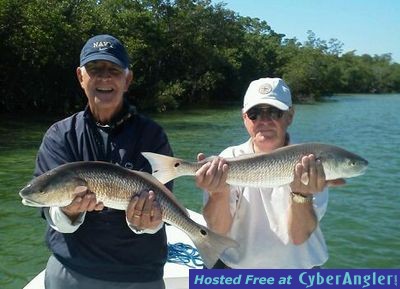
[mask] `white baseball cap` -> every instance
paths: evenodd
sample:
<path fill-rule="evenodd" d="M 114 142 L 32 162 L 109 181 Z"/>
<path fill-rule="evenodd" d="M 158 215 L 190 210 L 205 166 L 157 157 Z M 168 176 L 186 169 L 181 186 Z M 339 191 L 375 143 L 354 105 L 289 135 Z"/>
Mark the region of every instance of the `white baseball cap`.
<path fill-rule="evenodd" d="M 267 104 L 276 107 L 281 110 L 288 110 L 292 105 L 292 100 L 290 90 L 286 83 L 280 78 L 260 78 L 260 79 L 252 81 L 249 86 L 244 97 L 243 109 L 243 113 L 247 112 L 251 108 L 257 105 L 262 104 Z"/>

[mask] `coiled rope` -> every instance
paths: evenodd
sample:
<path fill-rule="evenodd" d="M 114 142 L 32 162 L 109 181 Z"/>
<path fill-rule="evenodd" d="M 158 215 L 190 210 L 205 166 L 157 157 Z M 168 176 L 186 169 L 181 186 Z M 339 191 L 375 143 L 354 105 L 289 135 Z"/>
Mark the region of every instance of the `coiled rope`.
<path fill-rule="evenodd" d="M 192 268 L 193 268 L 205 265 L 204 264 L 201 257 L 196 248 L 184 243 L 173 243 L 175 244 L 168 243 L 168 257 L 167 262 L 168 262 L 185 265 Z"/>

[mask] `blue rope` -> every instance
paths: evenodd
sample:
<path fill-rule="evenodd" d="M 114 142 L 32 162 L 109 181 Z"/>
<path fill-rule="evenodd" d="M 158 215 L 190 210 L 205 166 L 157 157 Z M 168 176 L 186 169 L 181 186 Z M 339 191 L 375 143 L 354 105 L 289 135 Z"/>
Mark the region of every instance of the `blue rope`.
<path fill-rule="evenodd" d="M 175 263 L 185 265 L 192 268 L 198 267 L 204 265 L 202 261 L 202 259 L 198 252 L 196 248 L 195 248 L 190 245 L 182 243 L 173 243 L 175 244 L 168 243 L 168 257 L 167 262 Z"/>

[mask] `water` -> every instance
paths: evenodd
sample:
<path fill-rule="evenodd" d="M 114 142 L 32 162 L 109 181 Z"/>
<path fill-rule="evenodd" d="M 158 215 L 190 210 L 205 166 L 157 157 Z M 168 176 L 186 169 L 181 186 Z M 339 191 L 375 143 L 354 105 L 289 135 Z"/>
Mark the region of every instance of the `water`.
<path fill-rule="evenodd" d="M 293 142 L 303 142 L 316 141 L 335 144 L 356 152 L 370 161 L 370 166 L 365 176 L 349 179 L 346 186 L 331 189 L 329 207 L 321 225 L 328 244 L 330 256 L 326 268 L 400 268 L 400 235 L 399 224 L 400 188 L 399 183 L 400 153 L 400 112 L 400 95 L 350 95 L 330 98 L 316 105 L 297 105 L 294 123 L 289 127 Z M 44 244 L 45 222 L 41 219 L 37 210 L 21 205 L 17 192 L 31 178 L 35 155 L 43 133 L 53 120 L 8 119 L 2 118 L 0 129 L 0 288 L 20 289 L 45 266 L 49 253 Z M 176 156 L 194 160 L 198 152 L 203 152 L 208 155 L 217 154 L 227 146 L 244 142 L 247 138 L 247 134 L 243 126 L 240 113 L 240 107 L 236 106 L 223 109 L 207 109 L 179 112 L 156 116 L 156 120 L 163 125 L 168 135 Z M 195 187 L 192 177 L 184 177 L 175 182 L 175 193 L 185 206 L 196 211 L 200 211 L 202 200 L 202 192 Z"/>

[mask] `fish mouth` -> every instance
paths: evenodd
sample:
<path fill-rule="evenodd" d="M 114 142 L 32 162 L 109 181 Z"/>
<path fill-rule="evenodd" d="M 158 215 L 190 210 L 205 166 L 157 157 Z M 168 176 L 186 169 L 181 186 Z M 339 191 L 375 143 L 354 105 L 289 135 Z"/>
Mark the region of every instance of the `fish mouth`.
<path fill-rule="evenodd" d="M 353 175 L 355 176 L 359 176 L 364 175 L 368 167 L 367 165 L 363 165 L 363 167 L 362 165 L 360 169 L 359 167 L 359 170 Z"/>
<path fill-rule="evenodd" d="M 24 198 L 22 200 L 22 204 L 27 206 L 36 207 L 43 207 L 44 205 L 44 204 L 31 200 Z"/>

